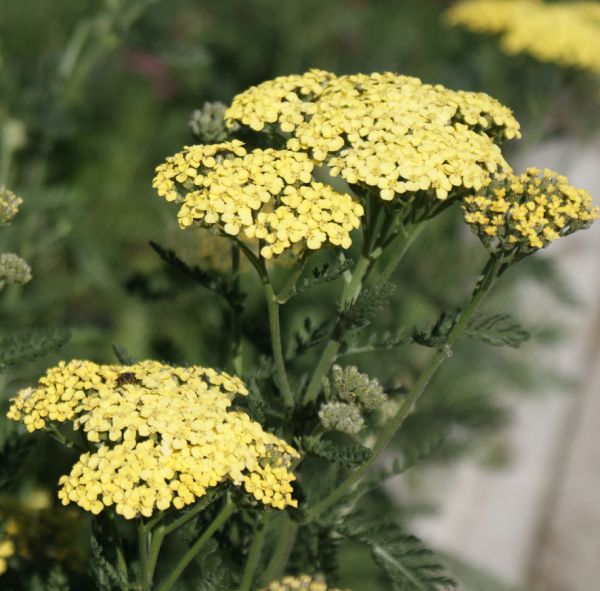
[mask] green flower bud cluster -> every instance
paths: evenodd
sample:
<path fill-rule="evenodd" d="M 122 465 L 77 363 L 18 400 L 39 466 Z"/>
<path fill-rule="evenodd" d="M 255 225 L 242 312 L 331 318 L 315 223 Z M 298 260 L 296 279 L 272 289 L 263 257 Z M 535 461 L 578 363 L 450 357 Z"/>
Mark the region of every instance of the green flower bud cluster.
<path fill-rule="evenodd" d="M 354 404 L 342 402 L 329 402 L 322 405 L 318 414 L 323 428 L 327 431 L 338 431 L 346 433 L 350 435 L 354 435 L 361 431 L 364 425 L 364 420 L 360 408 Z"/>
<path fill-rule="evenodd" d="M 360 372 L 355 366 L 348 366 L 343 368 L 339 365 L 335 364 L 332 368 L 331 377 L 331 382 L 337 398 L 346 402 L 358 404 L 364 411 L 369 412 L 373 411 L 386 401 L 387 397 L 378 379 L 370 379 L 368 375 Z"/>
<path fill-rule="evenodd" d="M 311 576 L 305 574 L 297 576 L 287 576 L 277 581 L 272 582 L 265 588 L 260 591 L 341 591 L 338 589 L 333 589 L 328 587 L 326 583 Z"/>
<path fill-rule="evenodd" d="M 189 123 L 193 133 L 203 142 L 208 143 L 221 142 L 226 140 L 230 134 L 240 129 L 237 123 L 229 129 L 226 125 L 224 116 L 227 106 L 220 102 L 216 101 L 214 102 L 205 102 L 201 109 L 193 111 Z"/>
<path fill-rule="evenodd" d="M 333 430 L 343 432 L 352 435 L 357 434 L 364 426 L 364 413 L 372 412 L 387 400 L 387 396 L 378 380 L 369 378 L 368 374 L 363 374 L 354 366 L 342 367 L 336 364 L 332 368 L 331 379 L 326 381 L 325 386 L 326 396 L 329 401 L 322 405 L 318 415 L 325 430 Z"/>
<path fill-rule="evenodd" d="M 32 276 L 30 267 L 27 262 L 17 255 L 12 253 L 4 253 L 0 255 L 0 289 L 4 288 L 6 285 L 15 284 L 24 284 L 31 280 Z"/>

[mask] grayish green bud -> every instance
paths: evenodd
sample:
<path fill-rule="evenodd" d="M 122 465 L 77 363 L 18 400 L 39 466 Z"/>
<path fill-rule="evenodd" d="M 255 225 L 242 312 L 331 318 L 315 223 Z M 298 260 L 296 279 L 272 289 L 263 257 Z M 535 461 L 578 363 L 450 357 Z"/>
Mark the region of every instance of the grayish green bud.
<path fill-rule="evenodd" d="M 332 384 L 338 398 L 343 401 L 360 405 L 365 411 L 370 412 L 377 408 L 387 400 L 387 396 L 378 380 L 369 378 L 367 374 L 363 374 L 354 366 L 348 366 L 344 368 L 336 364 L 332 368 Z"/>
<path fill-rule="evenodd" d="M 328 431 L 338 431 L 353 435 L 358 433 L 364 427 L 364 421 L 359 407 L 354 404 L 342 402 L 330 402 L 322 405 L 319 411 L 319 418 L 324 429 Z"/>
<path fill-rule="evenodd" d="M 227 106 L 220 102 L 206 102 L 200 110 L 195 110 L 192 114 L 189 122 L 193 132 L 202 142 L 209 143 L 221 142 L 227 139 L 231 132 L 235 132 L 240 127 L 237 123 L 228 128 L 226 125 L 224 116 Z"/>
<path fill-rule="evenodd" d="M 30 267 L 22 258 L 15 254 L 11 253 L 4 253 L 0 255 L 0 289 L 4 288 L 7 284 L 24 284 L 31 280 L 32 276 Z"/>

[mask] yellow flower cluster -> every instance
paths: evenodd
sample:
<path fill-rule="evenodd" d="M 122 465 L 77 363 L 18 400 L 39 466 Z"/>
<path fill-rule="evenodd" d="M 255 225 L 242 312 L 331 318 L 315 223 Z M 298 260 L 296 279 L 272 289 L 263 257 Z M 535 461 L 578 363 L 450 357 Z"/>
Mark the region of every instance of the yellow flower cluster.
<path fill-rule="evenodd" d="M 260 591 L 342 591 L 338 589 L 329 588 L 326 583 L 318 580 L 308 575 L 300 575 L 298 576 L 287 576 L 277 581 L 272 582 Z"/>
<path fill-rule="evenodd" d="M 586 227 L 599 217 L 600 211 L 592 206 L 591 196 L 587 191 L 573 187 L 568 182 L 567 178 L 552 171 L 531 168 L 521 175 L 501 175 L 488 184 L 484 191 L 464 199 L 463 204 L 466 222 L 471 225 L 487 247 L 494 251 L 521 250 L 525 252 L 542 248 L 557 238 Z"/>
<path fill-rule="evenodd" d="M 600 4 L 596 2 L 544 2 L 533 0 L 466 0 L 455 5 L 447 13 L 447 20 L 452 25 L 461 25 L 476 32 L 495 34 L 500 34 L 502 47 L 509 54 L 525 53 L 543 62 L 556 63 L 564 67 L 573 67 L 600 74 Z"/>
<path fill-rule="evenodd" d="M 22 203 L 22 199 L 15 194 L 15 193 L 3 186 L 0 186 L 0 224 L 9 224 L 17 214 L 20 206 Z"/>
<path fill-rule="evenodd" d="M 336 192 L 331 186 L 314 181 L 312 176 L 314 165 L 308 155 L 287 150 L 259 149 L 246 153 L 242 143 L 234 141 L 215 145 L 187 147 L 158 167 L 154 185 L 160 195 L 170 201 L 183 200 L 178 216 L 180 227 L 186 228 L 197 222 L 209 227 L 215 227 L 226 234 L 259 241 L 261 256 L 268 259 L 281 254 L 292 247 L 305 247 L 314 251 L 327 243 L 349 249 L 351 243 L 350 232 L 359 227 L 364 208 L 349 195 Z"/>
<path fill-rule="evenodd" d="M 298 504 L 291 498 L 294 475 L 287 469 L 297 452 L 283 441 L 268 432 L 242 412 L 228 410 L 236 394 L 246 395 L 248 391 L 239 378 L 202 367 L 178 368 L 151 361 L 126 366 L 97 364 L 87 361 L 70 361 L 51 369 L 40 379 L 37 389 L 23 389 L 13 401 L 8 414 L 10 419 L 22 421 L 29 431 L 45 428 L 51 422 L 72 421 L 74 429 L 82 430 L 92 450 L 81 455 L 69 474 L 61 477 L 59 497 L 65 505 L 72 502 L 95 514 L 112 505 L 118 513 L 129 519 L 139 515 L 150 516 L 155 510 L 180 509 L 204 495 L 208 489 L 226 481 L 241 486 L 262 503 L 281 509 Z"/>
<path fill-rule="evenodd" d="M 14 543 L 9 537 L 0 540 L 0 575 L 4 574 L 8 567 L 8 561 L 15 553 L 15 547 Z"/>
<path fill-rule="evenodd" d="M 287 149 L 308 153 L 316 162 L 328 164 L 332 175 L 341 175 L 350 185 L 359 183 L 375 188 L 384 200 L 392 200 L 396 195 L 419 191 L 429 191 L 439 199 L 445 199 L 455 188 L 480 189 L 493 171 L 510 170 L 497 144 L 500 140 L 520 137 L 519 125 L 509 109 L 485 94 L 451 90 L 422 83 L 419 79 L 390 73 L 342 76 L 312 71 L 302 76 L 284 77 L 265 82 L 236 96 L 225 115 L 230 125 L 242 123 L 257 131 L 276 123 L 287 138 Z"/>

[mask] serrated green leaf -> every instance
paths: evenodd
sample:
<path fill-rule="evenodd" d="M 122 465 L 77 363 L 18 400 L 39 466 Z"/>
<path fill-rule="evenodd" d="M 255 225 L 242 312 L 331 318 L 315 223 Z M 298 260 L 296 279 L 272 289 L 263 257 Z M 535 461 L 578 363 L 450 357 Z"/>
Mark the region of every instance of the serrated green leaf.
<path fill-rule="evenodd" d="M 175 252 L 165 248 L 151 241 L 150 245 L 165 263 L 185 277 L 197 284 L 217 294 L 222 297 L 233 307 L 239 310 L 243 310 L 245 299 L 245 294 L 241 294 L 231 287 L 230 282 L 215 271 L 206 271 L 196 266 L 190 266 L 177 256 Z"/>
<path fill-rule="evenodd" d="M 5 337 L 0 340 L 0 372 L 12 366 L 41 357 L 49 353 L 57 350 L 64 346 L 71 337 L 71 333 L 66 329 L 32 329 Z"/>
<path fill-rule="evenodd" d="M 94 581 L 97 589 L 100 591 L 112 591 L 116 588 L 123 588 L 127 583 L 117 568 L 106 558 L 106 554 L 101 540 L 94 534 L 91 535 L 90 543 L 91 555 L 89 565 L 90 574 Z"/>
<path fill-rule="evenodd" d="M 495 315 L 480 316 L 473 319 L 468 325 L 465 332 L 465 336 L 471 338 L 481 340 L 493 346 L 509 346 L 515 348 L 519 347 L 530 338 L 530 333 L 519 324 L 508 314 L 493 314 Z"/>
<path fill-rule="evenodd" d="M 456 588 L 457 584 L 446 572 L 444 567 L 432 551 L 425 547 L 420 539 L 404 531 L 398 524 L 362 513 L 358 513 L 347 517 L 341 524 L 335 526 L 339 533 L 368 547 L 374 560 L 386 574 L 394 589 L 400 591 L 439 591 Z"/>
<path fill-rule="evenodd" d="M 413 341 L 423 346 L 430 347 L 441 347 L 447 342 L 449 335 L 459 318 L 460 311 L 449 313 L 443 312 L 434 324 L 426 328 L 414 328 L 411 333 L 411 337 Z"/>
<path fill-rule="evenodd" d="M 347 445 L 339 445 L 329 440 L 321 440 L 311 437 L 305 437 L 299 442 L 306 453 L 321 458 L 350 469 L 358 467 L 371 457 L 372 451 L 368 448 L 358 443 Z"/>
<path fill-rule="evenodd" d="M 395 290 L 395 286 L 389 282 L 382 285 L 369 288 L 362 290 L 356 299 L 341 308 L 340 313 L 345 330 L 363 328 L 371 324 L 375 317 L 387 304 Z"/>
<path fill-rule="evenodd" d="M 292 359 L 307 352 L 309 350 L 322 343 L 328 336 L 330 330 L 331 320 L 326 320 L 315 326 L 311 318 L 306 316 L 303 325 L 303 333 L 297 330 L 294 335 L 294 344 L 290 351 L 286 355 L 286 359 Z"/>
<path fill-rule="evenodd" d="M 127 365 L 131 365 L 137 363 L 138 360 L 129 353 L 126 348 L 122 346 L 117 344 L 113 344 L 112 348 L 115 355 L 120 364 Z"/>
<path fill-rule="evenodd" d="M 342 252 L 334 263 L 327 262 L 313 268 L 311 273 L 311 277 L 305 277 L 296 287 L 294 291 L 295 296 L 307 290 L 335 281 L 345 273 L 352 266 L 352 260 L 347 258 Z"/>
<path fill-rule="evenodd" d="M 384 482 L 407 471 L 440 448 L 444 443 L 449 435 L 449 431 L 440 431 L 426 438 L 418 447 L 410 448 L 399 458 L 395 459 L 389 468 L 384 468 L 378 473 L 369 478 L 359 490 L 361 496 L 366 493 L 377 488 Z"/>

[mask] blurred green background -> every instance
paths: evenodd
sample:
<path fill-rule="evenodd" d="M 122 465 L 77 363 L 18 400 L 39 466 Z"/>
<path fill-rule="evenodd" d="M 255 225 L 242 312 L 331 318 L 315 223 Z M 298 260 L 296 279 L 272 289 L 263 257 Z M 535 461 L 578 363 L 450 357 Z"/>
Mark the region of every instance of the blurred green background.
<path fill-rule="evenodd" d="M 0 5 L 0 181 L 25 199 L 13 226 L 0 231 L 0 251 L 17 252 L 32 264 L 34 280 L 25 286 L 5 289 L 0 295 L 3 335 L 28 327 L 68 327 L 74 335 L 64 351 L 1 375 L 3 404 L 20 386 L 31 383 L 58 358 L 89 358 L 99 362 L 114 362 L 111 344 L 119 344 L 136 357 L 222 366 L 224 350 L 218 346 L 228 321 L 227 311 L 217 296 L 196 287 L 176 286 L 147 242 L 153 240 L 176 251 L 188 262 L 202 265 L 223 264 L 219 250 L 195 233 L 178 230 L 174 209 L 156 197 L 150 185 L 155 165 L 193 139 L 188 124 L 191 112 L 209 100 L 229 101 L 236 92 L 276 75 L 299 73 L 314 67 L 344 73 L 390 70 L 454 88 L 486 91 L 514 109 L 526 132 L 520 146 L 529 146 L 554 133 L 587 134 L 587 114 L 597 108 L 586 91 L 589 83 L 585 75 L 502 55 L 494 41 L 448 28 L 440 17 L 449 2 L 429 0 L 220 0 L 1 0 Z M 499 430 L 508 418 L 496 393 L 509 386 L 525 392 L 540 384 L 542 372 L 529 369 L 518 355 L 467 343 L 441 376 L 399 438 L 397 446 L 410 447 L 439 430 L 454 428 L 448 441 L 432 459 L 448 461 L 473 447 L 492 464 L 504 458 L 496 440 L 479 437 Z M 468 293 L 486 256 L 476 239 L 463 226 L 456 207 L 434 221 L 409 256 L 395 280 L 399 286 L 391 306 L 377 321 L 382 328 L 396 329 L 434 321 L 442 310 L 457 307 Z M 390 387 L 398 387 L 418 369 L 422 351 L 403 350 L 349 359 Z M 334 285 L 300 298 L 284 316 L 284 329 L 290 338 L 308 315 L 316 324 L 335 303 Z M 250 272 L 243 281 L 250 298 L 244 322 L 247 348 L 269 352 L 264 309 Z M 573 305 L 572 296 L 547 258 L 521 265 L 518 280 L 543 281 L 555 292 L 558 305 Z M 52 446 L 52 466 L 39 448 L 23 490 L 42 484 L 52 489 L 63 461 Z M 361 562 L 347 577 L 356 589 L 377 589 L 371 569 Z M 503 312 L 516 279 L 511 273 L 491 307 Z M 538 338 L 556 338 L 557 326 L 532 327 Z M 402 518 L 431 507 L 406 506 Z M 546 370 L 544 380 L 556 381 L 557 376 Z M 509 155 L 523 148 L 507 146 Z"/>

